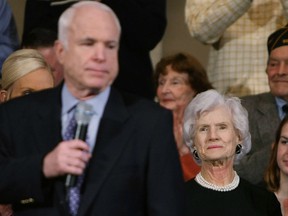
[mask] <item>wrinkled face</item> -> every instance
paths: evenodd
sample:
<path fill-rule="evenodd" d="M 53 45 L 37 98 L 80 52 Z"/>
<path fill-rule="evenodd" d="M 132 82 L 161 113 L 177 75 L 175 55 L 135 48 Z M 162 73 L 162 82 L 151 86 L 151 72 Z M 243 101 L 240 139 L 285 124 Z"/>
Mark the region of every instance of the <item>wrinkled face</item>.
<path fill-rule="evenodd" d="M 278 144 L 277 157 L 277 162 L 280 169 L 281 174 L 284 175 L 288 176 L 288 124 L 286 123 L 283 127 L 281 132 L 281 136 Z"/>
<path fill-rule="evenodd" d="M 268 62 L 267 69 L 268 80 L 271 91 L 273 95 L 283 98 L 284 100 L 288 100 L 288 46 L 282 46 L 273 50 L 270 54 Z"/>
<path fill-rule="evenodd" d="M 63 70 L 62 66 L 59 62 L 56 55 L 54 48 L 55 47 L 42 47 L 44 48 L 39 48 L 38 50 L 43 56 L 46 62 L 50 65 L 54 80 L 55 86 L 56 86 L 61 83 L 61 82 L 63 79 Z"/>
<path fill-rule="evenodd" d="M 68 32 L 67 48 L 60 42 L 56 42 L 56 51 L 60 62 L 64 68 L 64 74 L 65 82 L 70 90 L 73 92 L 86 91 L 92 94 L 96 93 L 97 94 L 102 91 L 113 82 L 117 75 L 118 69 L 118 51 L 120 31 L 115 22 L 114 17 L 109 13 L 93 7 L 87 6 L 78 9 L 72 21 L 72 25 Z"/>
<path fill-rule="evenodd" d="M 170 110 L 176 111 L 186 107 L 187 105 L 192 99 L 196 94 L 196 93 L 191 87 L 189 83 L 189 78 L 187 73 L 180 73 L 173 70 L 169 64 L 166 69 L 167 70 L 167 74 L 166 75 L 160 74 L 158 82 L 157 92 L 157 96 L 159 100 L 160 105 Z"/>
<path fill-rule="evenodd" d="M 208 160 L 209 161 L 228 159 L 234 159 L 235 152 L 236 146 L 240 141 L 232 122 L 232 117 L 230 113 L 225 107 L 219 107 L 209 112 L 204 112 L 199 118 L 196 122 L 196 126 L 194 142 L 196 148 L 199 156 L 203 162 Z"/>
<path fill-rule="evenodd" d="M 29 73 L 15 81 L 12 85 L 7 91 L 7 100 L 17 97 L 27 95 L 33 92 L 50 88 L 54 87 L 54 83 L 52 74 L 48 71 L 45 69 L 41 68 Z"/>

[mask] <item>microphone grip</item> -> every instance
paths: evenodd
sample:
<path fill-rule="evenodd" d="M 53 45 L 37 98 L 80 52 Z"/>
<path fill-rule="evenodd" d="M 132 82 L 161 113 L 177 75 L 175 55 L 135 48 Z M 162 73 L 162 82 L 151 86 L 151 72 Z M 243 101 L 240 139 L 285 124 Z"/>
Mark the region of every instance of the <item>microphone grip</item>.
<path fill-rule="evenodd" d="M 88 124 L 77 124 L 77 126 L 75 134 L 74 139 L 78 139 L 84 141 L 86 140 L 87 131 L 88 127 Z M 68 174 L 66 178 L 65 184 L 66 188 L 75 187 L 77 183 L 77 177 L 76 175 Z"/>

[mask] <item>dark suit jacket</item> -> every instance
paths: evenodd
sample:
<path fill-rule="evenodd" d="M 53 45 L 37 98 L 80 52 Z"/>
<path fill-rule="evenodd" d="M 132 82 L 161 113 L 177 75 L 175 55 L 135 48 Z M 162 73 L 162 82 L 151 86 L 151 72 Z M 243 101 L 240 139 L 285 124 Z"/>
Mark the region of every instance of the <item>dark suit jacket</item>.
<path fill-rule="evenodd" d="M 242 105 L 246 108 L 248 112 L 250 134 L 251 132 L 252 147 L 250 153 L 242 159 L 240 165 L 236 166 L 235 167 L 239 175 L 254 184 L 259 184 L 263 179 L 264 172 L 268 165 L 272 144 L 275 140 L 276 130 L 280 122 L 276 103 L 275 98 L 271 93 L 263 93 L 257 95 L 249 96 L 242 98 Z"/>
<path fill-rule="evenodd" d="M 155 93 L 153 81 L 153 69 L 150 57 L 150 52 L 160 41 L 164 34 L 166 26 L 166 0 L 127 0 L 123 1 L 115 0 L 102 0 L 101 2 L 111 7 L 119 18 L 122 30 L 121 35 L 119 55 L 119 73 L 113 85 L 120 90 L 127 91 L 153 100 Z M 51 29 L 57 31 L 57 22 L 59 17 L 64 10 L 69 7 L 73 3 L 55 6 L 50 6 L 50 1 L 28 0 L 26 1 L 24 25 L 23 40 L 32 29 L 38 27 Z"/>
<path fill-rule="evenodd" d="M 98 215 L 103 216 L 114 216 L 118 215 L 129 216 L 159 215 L 168 216 L 182 216 L 183 190 L 183 180 L 177 151 L 172 128 L 172 117 L 170 112 L 149 101 L 126 96 L 122 97 L 116 90 L 112 89 L 100 124 L 97 139 L 92 158 L 88 165 L 79 212 L 80 216 Z M 55 89 L 47 90 L 12 100 L 0 106 L 0 203 L 12 203 L 17 215 L 51 215 L 65 215 L 66 210 L 64 181 L 66 176 L 47 180 L 43 175 L 42 170 L 43 157 L 61 141 L 61 102 L 60 98 L 61 86 Z"/>

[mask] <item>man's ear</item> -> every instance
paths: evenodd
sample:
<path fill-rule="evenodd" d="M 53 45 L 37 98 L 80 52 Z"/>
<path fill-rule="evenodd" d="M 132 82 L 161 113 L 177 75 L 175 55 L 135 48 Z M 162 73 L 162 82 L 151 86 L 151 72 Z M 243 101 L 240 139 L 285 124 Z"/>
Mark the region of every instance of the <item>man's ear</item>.
<path fill-rule="evenodd" d="M 64 46 L 62 42 L 58 40 L 56 40 L 54 44 L 54 48 L 58 61 L 62 64 L 63 64 L 65 52 L 65 50 Z"/>
<path fill-rule="evenodd" d="M 7 101 L 7 91 L 5 90 L 1 90 L 0 93 L 0 102 L 2 103 L 6 101 Z"/>

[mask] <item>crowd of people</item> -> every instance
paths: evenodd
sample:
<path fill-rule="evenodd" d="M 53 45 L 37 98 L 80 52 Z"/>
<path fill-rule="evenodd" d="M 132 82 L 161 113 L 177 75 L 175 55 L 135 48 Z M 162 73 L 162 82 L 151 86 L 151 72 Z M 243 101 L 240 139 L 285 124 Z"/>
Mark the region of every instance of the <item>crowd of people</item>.
<path fill-rule="evenodd" d="M 209 215 L 288 216 L 288 77 L 288 4 L 283 0 L 257 0 L 217 1 L 187 0 L 185 8 L 186 24 L 192 36 L 211 47 L 207 69 L 193 55 L 181 51 L 161 58 L 153 70 L 149 53 L 162 38 L 167 24 L 165 0 L 143 2 L 139 0 L 121 2 L 114 0 L 72 0 L 26 1 L 23 38 L 19 44 L 13 14 L 5 0 L 0 11 L 7 19 L 5 29 L 0 28 L 5 49 L 1 49 L 0 132 L 0 215 L 82 216 L 99 215 L 152 216 Z M 257 13 L 260 9 L 265 13 L 265 17 Z"/>

